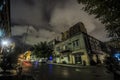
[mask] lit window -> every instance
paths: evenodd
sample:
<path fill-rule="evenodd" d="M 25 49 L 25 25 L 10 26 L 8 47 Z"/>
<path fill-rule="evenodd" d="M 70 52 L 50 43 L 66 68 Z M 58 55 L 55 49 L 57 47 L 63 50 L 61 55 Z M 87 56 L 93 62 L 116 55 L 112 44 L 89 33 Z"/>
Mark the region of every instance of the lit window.
<path fill-rule="evenodd" d="M 2 11 L 3 7 L 3 5 L 0 6 L 0 11 Z"/>
<path fill-rule="evenodd" d="M 4 0 L 3 4 L 5 5 L 6 4 L 5 0 Z"/>

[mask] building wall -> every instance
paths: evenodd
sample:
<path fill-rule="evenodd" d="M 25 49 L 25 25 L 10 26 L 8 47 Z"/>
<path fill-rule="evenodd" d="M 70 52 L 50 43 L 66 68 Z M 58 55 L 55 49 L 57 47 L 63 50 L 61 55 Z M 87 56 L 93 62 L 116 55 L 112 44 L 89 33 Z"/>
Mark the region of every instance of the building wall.
<path fill-rule="evenodd" d="M 90 46 L 89 44 L 90 48 L 89 51 L 90 49 L 90 53 L 92 56 L 92 60 L 96 62 L 94 63 L 102 63 L 103 64 L 104 59 L 106 55 L 110 54 L 110 50 L 109 52 L 107 45 L 102 42 L 91 36 L 87 35 L 88 39 L 88 40 L 90 44 Z"/>
<path fill-rule="evenodd" d="M 88 57 L 87 53 L 84 40 L 82 33 L 80 34 L 79 34 L 66 40 L 67 41 L 64 41 L 56 45 L 55 46 L 55 51 L 56 55 L 57 55 L 61 56 L 58 58 L 60 58 L 59 62 L 60 61 L 59 63 L 63 63 L 61 62 L 66 61 L 66 63 L 73 64 L 77 64 L 75 61 L 75 55 L 77 54 L 81 56 L 81 63 L 79 64 L 83 64 L 83 61 L 85 61 L 87 66 L 88 64 L 89 66 L 89 55 Z M 67 52 L 63 53 L 61 52 L 66 50 L 70 50 L 72 52 Z M 62 59 L 61 57 L 62 55 Z"/>
<path fill-rule="evenodd" d="M 0 41 L 1 43 L 2 39 L 5 39 L 10 37 L 11 36 L 11 32 L 10 21 L 10 0 L 0 0 Z M 3 60 L 3 58 L 1 58 L 3 55 L 2 53 L 3 49 L 1 44 L 0 46 L 0 51 L 1 49 L 0 53 L 0 60 Z"/>
<path fill-rule="evenodd" d="M 61 33 L 61 35 L 62 41 L 66 40 L 71 37 L 76 36 L 74 35 L 78 34 L 82 32 L 87 33 L 87 31 L 83 23 L 82 22 L 78 22 L 78 23 L 69 28 L 70 29 L 66 31 Z"/>
<path fill-rule="evenodd" d="M 3 34 L 1 35 L 0 36 L 1 37 L 10 37 L 11 33 L 10 20 L 10 0 L 1 0 L 0 3 L 0 30 L 1 30 Z"/>
<path fill-rule="evenodd" d="M 58 59 L 59 63 L 63 63 L 61 62 L 66 61 L 66 63 L 73 64 L 79 64 L 86 65 L 90 65 L 92 61 L 95 61 L 97 64 L 99 60 L 102 64 L 104 59 L 104 58 L 107 53 L 107 49 L 106 45 L 102 42 L 91 36 L 87 34 L 87 31 L 83 23 L 80 22 L 76 24 L 70 28 L 65 32 L 62 33 L 62 41 L 60 43 L 56 44 L 54 49 L 55 53 L 55 54 L 59 60 Z"/>

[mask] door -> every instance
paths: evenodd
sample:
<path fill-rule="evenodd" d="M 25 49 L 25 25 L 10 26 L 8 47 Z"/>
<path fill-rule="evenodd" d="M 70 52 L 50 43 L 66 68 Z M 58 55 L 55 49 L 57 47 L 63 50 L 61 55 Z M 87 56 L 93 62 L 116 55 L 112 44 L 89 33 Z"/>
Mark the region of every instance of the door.
<path fill-rule="evenodd" d="M 82 64 L 81 55 L 80 54 L 76 54 L 75 57 L 75 64 Z"/>

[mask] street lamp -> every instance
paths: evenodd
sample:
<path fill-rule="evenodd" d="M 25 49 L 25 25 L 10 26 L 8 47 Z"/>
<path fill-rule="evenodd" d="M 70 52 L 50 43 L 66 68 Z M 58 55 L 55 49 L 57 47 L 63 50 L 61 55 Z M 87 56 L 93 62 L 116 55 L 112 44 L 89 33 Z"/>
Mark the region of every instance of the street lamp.
<path fill-rule="evenodd" d="M 9 51 L 10 45 L 11 44 L 9 40 L 4 39 L 2 40 L 1 41 L 1 47 L 2 45 L 1 53 L 4 51 L 9 52 L 10 50 Z"/>
<path fill-rule="evenodd" d="M 11 44 L 9 40 L 5 39 L 2 39 L 1 42 L 1 48 L 2 46 L 1 52 L 3 57 L 1 61 L 2 61 L 2 67 L 1 67 L 5 72 L 6 70 L 11 64 L 10 60 L 8 60 L 7 56 L 9 55 L 10 51 L 10 44 Z"/>
<path fill-rule="evenodd" d="M 2 40 L 1 44 L 3 45 L 1 46 L 8 46 L 9 45 L 9 41 L 5 40 Z"/>

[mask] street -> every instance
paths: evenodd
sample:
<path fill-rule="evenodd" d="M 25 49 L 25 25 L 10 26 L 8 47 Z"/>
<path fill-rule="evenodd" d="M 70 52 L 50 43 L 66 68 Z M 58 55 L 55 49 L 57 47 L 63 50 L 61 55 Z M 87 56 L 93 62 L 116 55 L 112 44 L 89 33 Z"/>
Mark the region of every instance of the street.
<path fill-rule="evenodd" d="M 94 1 L 88 0 L 0 0 L 0 80 L 120 80 L 120 4 L 120 0 L 92 0 Z"/>
<path fill-rule="evenodd" d="M 14 75 L 12 76 L 13 75 L 9 76 L 0 76 L 0 80 L 22 80 L 22 79 L 27 80 L 33 80 L 32 77 L 36 80 L 114 80 L 113 77 L 114 76 L 110 73 L 107 73 L 105 68 L 103 67 L 92 67 L 88 68 L 90 67 L 84 68 L 85 67 L 81 68 L 69 67 L 57 65 L 52 64 L 40 63 L 36 62 L 32 64 L 32 67 L 27 65 L 25 66 L 24 64 L 22 75 L 24 76 L 20 76 L 23 78 L 21 79 L 20 78 Z M 14 77 L 16 78 L 13 78 Z"/>
<path fill-rule="evenodd" d="M 105 68 L 101 67 L 86 68 L 82 67 L 84 68 L 79 68 L 67 67 L 58 65 L 48 64 L 43 64 L 45 63 L 41 64 L 35 63 L 34 65 L 33 63 L 33 68 L 31 70 L 31 75 L 37 80 L 113 80 L 113 77 L 111 73 L 107 73 Z M 28 72 L 30 72 L 29 70 Z"/>

